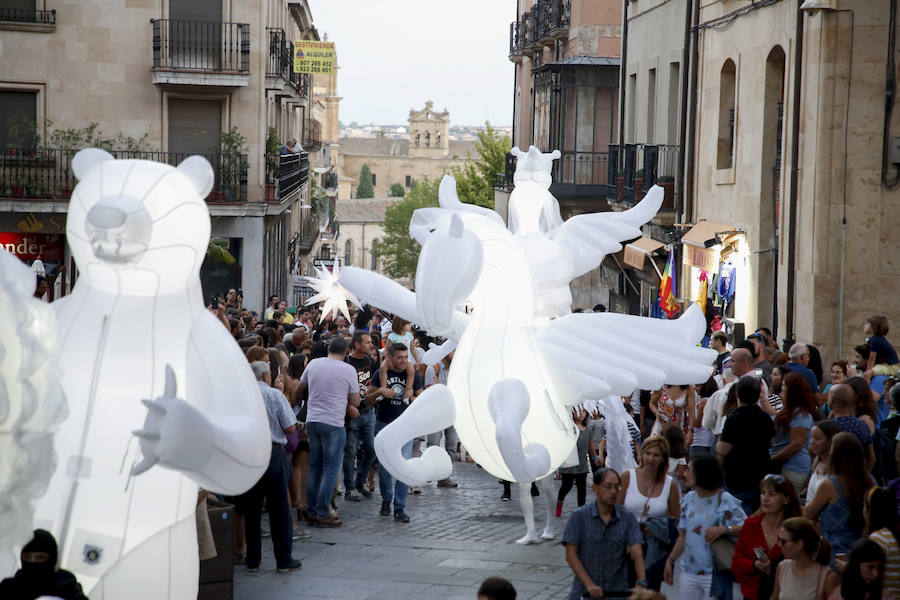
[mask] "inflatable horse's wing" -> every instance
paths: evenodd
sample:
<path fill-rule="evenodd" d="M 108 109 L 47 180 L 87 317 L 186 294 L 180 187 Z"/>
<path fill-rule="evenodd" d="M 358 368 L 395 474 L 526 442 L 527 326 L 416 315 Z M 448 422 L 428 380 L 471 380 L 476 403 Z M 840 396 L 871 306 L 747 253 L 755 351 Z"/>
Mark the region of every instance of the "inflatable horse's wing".
<path fill-rule="evenodd" d="M 554 243 L 562 247 L 566 255 L 571 257 L 571 278 L 577 277 L 599 266 L 607 254 L 618 252 L 623 248 L 621 243 L 642 236 L 640 227 L 651 220 L 660 208 L 662 204 L 664 193 L 661 187 L 653 186 L 642 201 L 631 209 L 620 213 L 606 212 L 577 215 L 570 218 L 561 225 L 554 236 Z"/>
<path fill-rule="evenodd" d="M 694 304 L 678 320 L 661 320 L 615 313 L 575 313 L 549 322 L 537 335 L 542 343 L 544 360 L 550 369 L 555 387 L 565 403 L 576 404 L 588 399 L 605 397 L 610 394 L 621 396 L 630 394 L 636 389 L 659 389 L 663 384 L 680 385 L 703 383 L 712 373 L 716 351 L 696 346 L 705 331 L 705 319 L 699 306 Z"/>
<path fill-rule="evenodd" d="M 18 550 L 32 537 L 34 500 L 44 492 L 56 465 L 56 453 L 54 449 L 54 432 L 68 413 L 67 403 L 58 382 L 58 368 L 53 356 L 57 340 L 56 316 L 49 304 L 33 298 L 35 274 L 15 256 L 0 248 L 0 578 L 12 574 L 18 561 Z"/>

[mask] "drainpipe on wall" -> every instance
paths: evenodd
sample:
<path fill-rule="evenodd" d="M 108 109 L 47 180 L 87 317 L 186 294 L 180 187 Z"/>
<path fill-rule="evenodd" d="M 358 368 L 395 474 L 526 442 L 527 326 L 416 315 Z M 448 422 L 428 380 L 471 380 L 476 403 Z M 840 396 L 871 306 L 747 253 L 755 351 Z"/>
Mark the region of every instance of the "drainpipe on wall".
<path fill-rule="evenodd" d="M 623 0 L 623 11 L 622 44 L 620 66 L 619 126 L 618 139 L 619 145 L 617 170 L 622 169 L 624 164 L 625 122 L 625 106 L 626 84 L 627 60 L 628 24 L 628 8 L 629 0 Z"/>
<path fill-rule="evenodd" d="M 687 157 L 687 166 L 685 178 L 685 193 L 683 202 L 684 216 L 683 222 L 690 223 L 694 220 L 693 205 L 695 170 L 695 157 L 697 114 L 698 81 L 700 68 L 699 59 L 699 30 L 700 4 L 699 0 L 693 0 L 693 10 L 691 48 L 690 68 L 691 72 L 690 93 L 690 103 L 688 117 L 688 130 L 685 142 L 691 144 L 690 153 Z M 682 152 L 686 154 L 686 149 L 682 147 Z"/>
<path fill-rule="evenodd" d="M 675 223 L 681 223 L 684 210 L 685 198 L 685 171 L 687 136 L 688 94 L 689 94 L 691 62 L 690 55 L 691 33 L 693 0 L 686 0 L 684 40 L 682 58 L 682 75 L 680 99 L 681 103 L 680 111 L 679 134 L 680 151 L 678 155 L 677 168 L 677 178 L 676 187 L 681 193 L 676 195 L 675 212 Z"/>
<path fill-rule="evenodd" d="M 797 216 L 799 144 L 802 65 L 803 35 L 803 13 L 798 9 L 803 0 L 798 0 L 797 4 L 794 58 L 794 74 L 792 94 L 792 122 L 790 188 L 789 201 L 789 225 L 787 241 L 787 276 L 785 337 L 783 341 L 783 351 L 788 351 L 795 340 L 795 297 L 796 279 L 795 275 L 796 261 L 796 222 Z"/>

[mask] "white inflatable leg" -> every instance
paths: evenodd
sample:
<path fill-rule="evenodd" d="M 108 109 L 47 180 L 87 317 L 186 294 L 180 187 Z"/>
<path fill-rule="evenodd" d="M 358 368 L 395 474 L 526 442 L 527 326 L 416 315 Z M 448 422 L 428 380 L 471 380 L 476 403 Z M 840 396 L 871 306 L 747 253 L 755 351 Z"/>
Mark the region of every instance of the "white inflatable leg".
<path fill-rule="evenodd" d="M 452 471 L 452 464 L 449 456 L 440 446 L 429 447 L 419 458 L 404 459 L 401 452 L 403 445 L 413 439 L 451 426 L 455 420 L 455 408 L 451 392 L 445 385 L 437 384 L 430 387 L 411 403 L 399 417 L 379 432 L 375 439 L 375 450 L 379 461 L 394 477 L 410 486 L 421 486 L 428 482 L 448 478 Z"/>
<path fill-rule="evenodd" d="M 533 499 L 531 495 L 531 486 L 529 482 L 519 482 L 519 498 L 522 511 L 526 526 L 526 535 L 516 541 L 516 543 L 522 545 L 539 543 L 540 541 L 536 532 Z"/>
<path fill-rule="evenodd" d="M 537 481 L 538 487 L 545 501 L 546 506 L 547 516 L 545 528 L 541 536 L 544 540 L 553 540 L 559 530 L 559 518 L 555 516 L 555 509 L 556 491 L 552 474 Z"/>
<path fill-rule="evenodd" d="M 527 389 L 522 381 L 517 379 L 508 379 L 496 383 L 491 390 L 488 402 L 490 414 L 495 423 L 497 444 L 506 466 L 517 482 L 532 482 L 546 474 L 550 467 L 550 455 L 544 444 L 532 443 L 523 448 L 521 431 L 522 425 L 529 411 L 530 397 Z"/>

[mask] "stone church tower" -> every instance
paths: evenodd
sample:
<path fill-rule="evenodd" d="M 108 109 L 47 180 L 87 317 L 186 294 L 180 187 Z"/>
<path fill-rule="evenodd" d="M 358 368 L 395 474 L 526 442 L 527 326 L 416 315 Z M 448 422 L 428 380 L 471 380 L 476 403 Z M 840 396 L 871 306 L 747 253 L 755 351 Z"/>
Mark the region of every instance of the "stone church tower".
<path fill-rule="evenodd" d="M 438 112 L 433 109 L 433 102 L 429 100 L 425 104 L 425 109 L 418 111 L 411 109 L 408 116 L 409 130 L 409 145 L 408 156 L 413 157 L 449 157 L 449 128 L 450 124 L 449 113 L 446 109 L 442 112 Z"/>

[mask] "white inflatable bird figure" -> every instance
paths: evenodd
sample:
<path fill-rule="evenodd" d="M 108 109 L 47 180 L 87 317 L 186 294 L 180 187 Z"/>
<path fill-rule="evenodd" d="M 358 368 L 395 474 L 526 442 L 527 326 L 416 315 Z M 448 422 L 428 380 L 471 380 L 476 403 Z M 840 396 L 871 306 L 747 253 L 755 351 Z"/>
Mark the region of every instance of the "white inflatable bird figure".
<path fill-rule="evenodd" d="M 376 273 L 345 266 L 338 283 L 364 301 L 413 321 L 433 335 L 445 336 L 450 340 L 427 356 L 433 362 L 455 347 L 447 385 L 432 385 L 375 439 L 379 461 L 400 480 L 413 485 L 449 476 L 452 467 L 447 453 L 431 447 L 419 458 L 403 459 L 400 447 L 412 438 L 454 425 L 463 445 L 480 465 L 499 478 L 523 482 L 538 480 L 559 467 L 570 454 L 577 434 L 569 409 L 586 400 L 631 394 L 635 388 L 654 389 L 667 384 L 692 384 L 705 381 L 711 373 L 715 352 L 695 346 L 704 333 L 705 320 L 698 306 L 692 306 L 679 320 L 667 321 L 613 313 L 570 314 L 569 281 L 600 265 L 605 255 L 622 249 L 622 243 L 641 236 L 640 226 L 650 220 L 662 204 L 662 189 L 655 186 L 641 203 L 626 212 L 583 214 L 561 221 L 557 202 L 548 191 L 553 154 L 543 154 L 533 146 L 527 154 L 514 150 L 519 155 L 508 228 L 495 211 L 458 202 L 453 178 L 445 176 L 439 190 L 440 207 L 419 209 L 413 214 L 409 232 L 422 246 L 417 267 L 415 294 Z M 471 317 L 456 309 L 464 301 L 474 307 Z"/>

